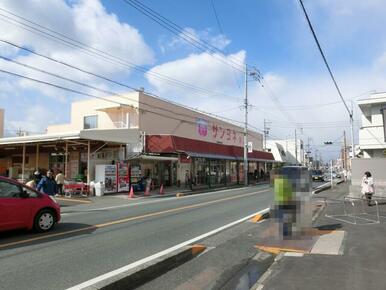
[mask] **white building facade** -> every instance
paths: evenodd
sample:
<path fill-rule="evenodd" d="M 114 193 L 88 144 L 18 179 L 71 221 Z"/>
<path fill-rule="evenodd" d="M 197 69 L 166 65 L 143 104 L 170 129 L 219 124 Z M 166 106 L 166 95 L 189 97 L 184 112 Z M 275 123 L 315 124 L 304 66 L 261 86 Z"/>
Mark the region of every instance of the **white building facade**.
<path fill-rule="evenodd" d="M 375 93 L 370 96 L 370 98 L 359 100 L 357 103 L 361 112 L 361 121 L 362 125 L 359 131 L 359 153 L 360 157 L 367 158 L 386 158 L 386 145 L 384 133 L 384 123 L 383 116 L 381 110 L 386 107 L 386 93 Z"/>
<path fill-rule="evenodd" d="M 282 162 L 288 165 L 305 165 L 306 161 L 305 153 L 303 142 L 300 138 L 295 141 L 294 139 L 288 139 L 286 140 L 267 140 L 267 151 L 272 153 L 274 157 L 275 161 Z"/>

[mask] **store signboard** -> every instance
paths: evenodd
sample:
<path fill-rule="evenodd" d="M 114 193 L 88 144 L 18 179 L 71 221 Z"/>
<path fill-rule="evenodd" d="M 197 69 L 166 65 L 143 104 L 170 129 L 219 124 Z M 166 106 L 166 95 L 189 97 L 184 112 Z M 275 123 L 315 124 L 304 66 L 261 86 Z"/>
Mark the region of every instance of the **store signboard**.
<path fill-rule="evenodd" d="M 197 128 L 198 134 L 202 137 L 206 137 L 208 133 L 208 121 L 204 119 L 200 118 L 197 118 Z"/>
<path fill-rule="evenodd" d="M 235 130 L 235 128 L 226 127 L 224 124 L 216 123 L 211 123 L 207 120 L 202 118 L 196 118 L 197 129 L 197 133 L 201 138 L 208 139 L 212 141 L 219 142 L 226 144 L 242 145 L 243 141 L 243 134 Z"/>

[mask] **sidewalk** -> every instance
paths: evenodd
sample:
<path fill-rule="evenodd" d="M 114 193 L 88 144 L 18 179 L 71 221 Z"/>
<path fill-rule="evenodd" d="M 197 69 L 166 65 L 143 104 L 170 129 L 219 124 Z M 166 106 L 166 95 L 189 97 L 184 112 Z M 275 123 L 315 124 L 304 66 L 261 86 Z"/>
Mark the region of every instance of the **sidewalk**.
<path fill-rule="evenodd" d="M 270 268 L 264 281 L 260 281 L 259 285 L 260 289 L 363 289 L 385 289 L 386 257 L 386 219 L 381 217 L 381 222 L 378 224 L 364 224 L 356 225 L 324 216 L 327 210 L 329 215 L 342 213 L 338 201 L 335 205 L 323 210 L 316 221 L 315 226 L 320 227 L 334 229 L 339 229 L 335 232 L 344 232 L 344 238 L 339 249 L 339 253 L 331 254 L 307 254 L 295 256 L 278 255 L 276 261 Z M 331 190 L 319 194 L 319 196 L 324 196 L 331 200 L 337 199 L 341 199 L 348 194 L 349 188 L 348 184 L 343 184 Z M 386 216 L 386 205 L 380 204 L 380 211 L 381 215 Z M 374 206 L 368 209 L 374 212 Z"/>
<path fill-rule="evenodd" d="M 143 191 L 138 192 L 134 192 L 134 197 L 132 198 L 129 197 L 129 192 L 125 192 L 117 193 L 106 194 L 100 197 L 95 196 L 87 197 L 82 196 L 64 197 L 60 197 L 56 198 L 61 205 L 67 206 L 76 205 L 87 204 L 91 203 L 97 205 L 110 206 L 123 204 L 128 203 L 137 202 L 141 200 L 158 198 L 162 198 L 191 195 L 203 193 L 210 192 L 243 188 L 245 186 L 239 185 L 233 185 L 235 186 L 224 187 L 208 188 L 196 189 L 190 190 L 183 187 L 164 187 L 164 191 L 161 195 L 158 187 L 158 189 L 151 190 L 147 197 Z M 250 185 L 251 187 L 256 186 L 260 186 L 268 183 L 266 182 L 261 182 L 254 185 Z"/>

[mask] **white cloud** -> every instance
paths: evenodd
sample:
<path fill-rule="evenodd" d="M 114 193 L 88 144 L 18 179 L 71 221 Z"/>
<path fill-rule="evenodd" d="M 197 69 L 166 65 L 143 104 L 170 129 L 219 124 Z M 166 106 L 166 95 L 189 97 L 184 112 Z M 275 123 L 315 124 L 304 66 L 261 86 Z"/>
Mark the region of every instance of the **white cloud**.
<path fill-rule="evenodd" d="M 184 97 L 195 96 L 190 89 L 182 88 L 160 79 L 154 76 L 154 74 L 161 74 L 180 81 L 213 91 L 227 93 L 233 93 L 235 86 L 235 78 L 239 78 L 243 72 L 237 71 L 231 66 L 226 64 L 231 61 L 243 64 L 245 59 L 245 51 L 241 51 L 237 53 L 228 55 L 204 53 L 198 54 L 191 54 L 185 58 L 161 64 L 154 67 L 147 72 L 146 77 L 151 85 L 155 87 L 159 93 L 172 95 L 175 94 Z"/>
<path fill-rule="evenodd" d="M 16 14 L 36 22 L 51 29 L 75 39 L 87 45 L 106 52 L 119 58 L 139 65 L 152 63 L 154 59 L 153 51 L 145 42 L 138 30 L 127 24 L 119 21 L 116 15 L 108 13 L 98 0 L 89 0 L 71 1 L 72 5 L 63 0 L 52 0 L 18 1 L 6 0 L 2 2 L 2 7 Z M 122 65 L 114 65 L 109 61 L 93 56 L 79 48 L 67 46 L 59 42 L 22 29 L 9 23 L 3 22 L 1 17 L 0 33 L 3 39 L 34 49 L 38 52 L 105 76 L 126 75 L 132 70 Z M 9 55 L 13 55 L 14 59 L 62 75 L 85 82 L 99 84 L 97 80 L 90 76 L 46 60 L 35 55 L 23 52 L 15 56 L 15 50 L 3 44 L 0 48 L 0 52 Z M 37 77 L 46 81 L 50 81 L 71 87 L 75 87 L 67 82 L 7 63 L 2 62 L 2 68 L 6 67 L 10 70 L 31 77 Z M 19 82 L 22 88 L 32 88 L 46 95 L 55 97 L 59 95 L 66 96 L 67 94 L 43 85 L 24 80 Z"/>
<path fill-rule="evenodd" d="M 232 41 L 224 35 L 220 34 L 214 35 L 210 28 L 200 31 L 198 31 L 190 27 L 186 27 L 183 31 L 179 36 L 174 36 L 168 41 L 162 41 L 161 45 L 161 49 L 164 53 L 168 50 L 173 50 L 183 48 L 187 48 L 191 50 L 197 50 L 194 45 L 198 45 L 197 42 L 205 42 L 212 46 L 221 50 L 225 49 Z"/>
<path fill-rule="evenodd" d="M 14 118 L 17 116 L 7 116 L 6 124 L 8 130 L 13 133 L 20 129 L 24 131 L 35 133 L 44 133 L 48 125 L 58 123 L 60 116 L 55 112 L 44 106 L 39 104 L 34 104 L 36 105 L 19 108 L 23 111 L 23 119 Z"/>

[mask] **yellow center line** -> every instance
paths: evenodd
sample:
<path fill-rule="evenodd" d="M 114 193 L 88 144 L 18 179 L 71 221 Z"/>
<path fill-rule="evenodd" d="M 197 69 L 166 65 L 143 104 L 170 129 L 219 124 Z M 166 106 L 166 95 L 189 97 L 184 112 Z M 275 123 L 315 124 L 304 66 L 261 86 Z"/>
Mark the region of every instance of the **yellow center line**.
<path fill-rule="evenodd" d="M 93 202 L 89 200 L 74 199 L 72 198 L 63 198 L 55 197 L 56 200 L 63 201 L 75 202 L 88 204 L 91 203 Z"/>
<path fill-rule="evenodd" d="M 91 230 L 124 223 L 145 218 L 157 216 L 164 214 L 185 210 L 200 207 L 207 205 L 235 199 L 242 197 L 247 197 L 259 193 L 264 192 L 269 190 L 265 189 L 259 191 L 246 194 L 241 194 L 225 198 L 200 203 L 166 210 L 132 217 L 108 222 L 94 225 L 78 229 L 71 230 L 62 232 L 43 235 L 33 238 L 12 242 L 4 244 L 0 244 L 0 249 L 3 248 L 36 241 L 70 234 Z"/>

